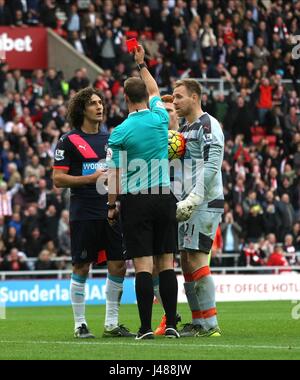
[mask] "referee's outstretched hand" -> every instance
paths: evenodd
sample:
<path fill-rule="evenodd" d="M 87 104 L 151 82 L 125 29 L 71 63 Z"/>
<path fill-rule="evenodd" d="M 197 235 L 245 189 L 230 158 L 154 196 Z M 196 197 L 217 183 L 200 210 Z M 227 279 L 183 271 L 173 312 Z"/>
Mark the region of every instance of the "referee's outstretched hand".
<path fill-rule="evenodd" d="M 145 52 L 144 48 L 140 45 L 138 45 L 138 46 L 135 50 L 135 57 L 134 57 L 137 64 L 141 64 L 144 63 L 145 57 Z"/>

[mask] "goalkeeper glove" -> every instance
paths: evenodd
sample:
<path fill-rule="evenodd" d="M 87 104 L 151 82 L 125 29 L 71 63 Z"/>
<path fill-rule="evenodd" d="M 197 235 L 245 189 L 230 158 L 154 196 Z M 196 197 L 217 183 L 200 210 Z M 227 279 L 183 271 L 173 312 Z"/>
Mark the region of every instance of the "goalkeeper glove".
<path fill-rule="evenodd" d="M 203 199 L 198 195 L 194 193 L 191 193 L 186 199 L 177 203 L 177 212 L 176 216 L 178 221 L 181 222 L 187 221 L 191 216 L 196 207 L 202 203 Z"/>

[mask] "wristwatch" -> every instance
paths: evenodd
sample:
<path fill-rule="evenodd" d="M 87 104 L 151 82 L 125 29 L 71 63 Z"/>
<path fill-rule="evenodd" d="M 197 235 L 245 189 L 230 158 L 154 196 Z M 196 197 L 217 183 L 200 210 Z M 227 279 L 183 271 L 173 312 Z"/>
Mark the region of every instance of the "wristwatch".
<path fill-rule="evenodd" d="M 117 206 L 116 203 L 112 204 L 111 205 L 108 201 L 107 204 L 109 210 L 113 210 L 116 209 Z"/>
<path fill-rule="evenodd" d="M 141 71 L 141 69 L 146 68 L 147 68 L 147 65 L 144 63 L 139 64 L 137 66 L 139 71 Z"/>

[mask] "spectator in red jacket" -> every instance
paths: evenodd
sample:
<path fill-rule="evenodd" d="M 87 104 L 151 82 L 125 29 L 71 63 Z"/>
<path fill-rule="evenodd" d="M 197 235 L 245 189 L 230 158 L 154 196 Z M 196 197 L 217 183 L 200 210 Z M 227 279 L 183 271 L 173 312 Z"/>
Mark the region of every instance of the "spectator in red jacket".
<path fill-rule="evenodd" d="M 221 266 L 221 257 L 217 257 L 222 253 L 223 247 L 223 241 L 222 234 L 220 226 L 219 226 L 216 232 L 216 235 L 213 244 L 211 252 L 212 254 L 211 262 L 211 266 Z"/>
<path fill-rule="evenodd" d="M 274 252 L 270 255 L 268 260 L 267 262 L 267 266 L 282 267 L 289 267 L 289 264 L 287 260 L 284 256 L 284 254 L 281 246 L 276 245 L 274 249 Z M 284 270 L 280 270 L 279 273 L 290 272 L 291 270 L 292 269 L 288 268 Z"/>
<path fill-rule="evenodd" d="M 272 96 L 273 88 L 270 84 L 270 83 L 269 79 L 265 78 L 263 78 L 261 82 L 261 84 L 259 88 L 259 99 L 257 104 L 259 119 L 259 121 L 261 125 L 265 125 L 265 119 L 266 115 L 272 108 Z"/>

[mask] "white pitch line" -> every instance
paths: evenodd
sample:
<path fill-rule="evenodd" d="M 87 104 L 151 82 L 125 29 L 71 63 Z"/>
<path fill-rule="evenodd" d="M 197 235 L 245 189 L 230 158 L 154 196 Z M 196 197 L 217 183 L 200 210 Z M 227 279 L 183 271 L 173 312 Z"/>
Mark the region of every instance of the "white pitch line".
<path fill-rule="evenodd" d="M 46 345 L 52 344 L 57 345 L 68 345 L 103 346 L 108 345 L 117 346 L 132 346 L 137 347 L 142 346 L 147 347 L 174 348 L 175 346 L 170 344 L 158 344 L 149 342 L 145 343 L 140 342 L 130 343 L 116 341 L 112 342 L 75 342 L 53 341 L 9 341 L 1 340 L 0 344 L 15 344 Z M 180 344 L 176 343 L 176 347 L 187 349 L 204 348 L 217 348 L 234 349 L 247 350 L 251 349 L 256 350 L 264 350 L 268 349 L 275 350 L 300 350 L 300 347 L 296 346 L 282 346 L 260 345 L 236 345 L 214 344 Z"/>

